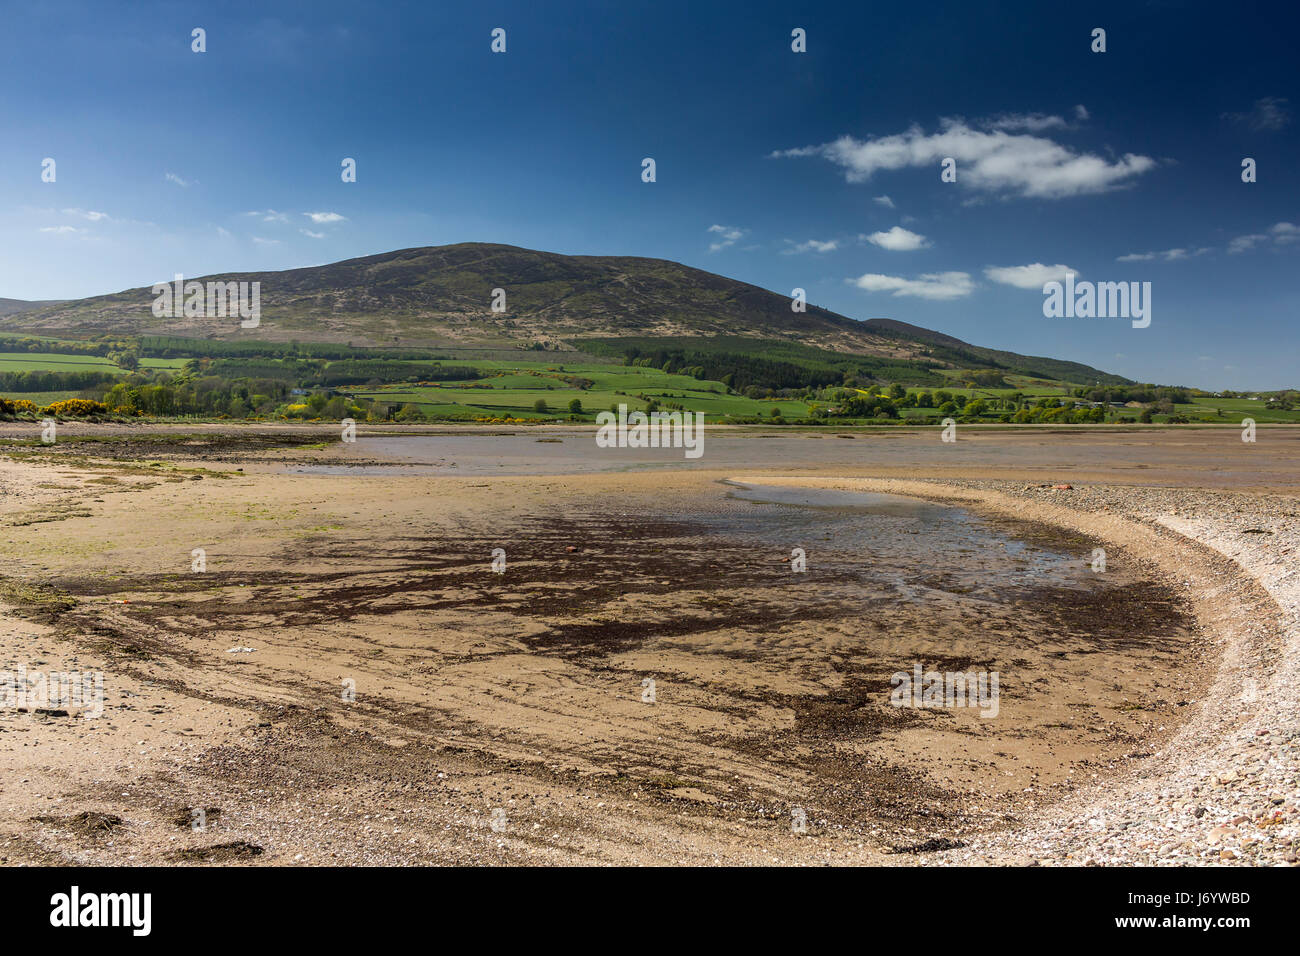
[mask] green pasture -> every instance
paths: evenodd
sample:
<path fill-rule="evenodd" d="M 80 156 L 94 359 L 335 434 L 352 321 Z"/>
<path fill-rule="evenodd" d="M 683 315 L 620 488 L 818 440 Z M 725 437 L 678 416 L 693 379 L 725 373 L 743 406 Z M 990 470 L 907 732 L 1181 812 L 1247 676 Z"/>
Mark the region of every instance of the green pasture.
<path fill-rule="evenodd" d="M 65 372 L 104 372 L 116 374 L 126 373 L 106 357 L 52 353 L 0 352 L 0 372 L 44 371 Z M 174 371 L 181 369 L 187 360 L 183 358 L 141 358 L 140 367 L 166 369 Z"/>

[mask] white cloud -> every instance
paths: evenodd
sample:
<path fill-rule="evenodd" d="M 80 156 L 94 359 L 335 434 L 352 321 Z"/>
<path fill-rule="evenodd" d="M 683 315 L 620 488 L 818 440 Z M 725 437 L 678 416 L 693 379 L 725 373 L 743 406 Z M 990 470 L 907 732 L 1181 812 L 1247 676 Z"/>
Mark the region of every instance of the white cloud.
<path fill-rule="evenodd" d="M 1058 198 L 1099 193 L 1122 186 L 1156 166 L 1155 159 L 1130 153 L 1113 162 L 1093 154 L 1078 153 L 1045 137 L 973 128 L 960 119 L 942 120 L 940 131 L 931 135 L 915 124 L 905 133 L 865 140 L 845 136 L 825 144 L 773 152 L 772 157 L 819 156 L 843 168 L 848 182 L 865 183 L 877 172 L 932 166 L 937 180 L 939 162 L 948 156 L 957 160 L 957 181 L 978 191 L 1038 198 Z"/>
<path fill-rule="evenodd" d="M 85 220 L 91 223 L 156 228 L 156 223 L 125 218 L 118 218 L 101 211 L 83 209 L 79 207 L 72 207 L 59 210 L 49 209 L 40 210 L 45 214 L 52 215 L 59 213 L 63 215 Z"/>
<path fill-rule="evenodd" d="M 190 186 L 190 182 L 169 171 L 165 173 L 165 180 L 173 183 L 184 188 Z"/>
<path fill-rule="evenodd" d="M 61 226 L 41 227 L 38 231 L 45 233 L 65 235 L 72 234 L 82 234 L 87 232 L 88 230 L 81 228 L 65 225 Z"/>
<path fill-rule="evenodd" d="M 914 279 L 878 274 L 865 274 L 855 279 L 845 280 L 868 292 L 890 292 L 897 297 L 914 297 L 935 300 L 948 300 L 967 296 L 973 291 L 974 285 L 969 274 L 964 272 L 946 272 L 940 273 L 923 274 Z"/>
<path fill-rule="evenodd" d="M 262 221 L 269 223 L 276 222 L 283 223 L 288 222 L 288 218 L 287 214 L 271 209 L 245 212 L 244 216 L 257 217 Z"/>
<path fill-rule="evenodd" d="M 874 197 L 873 201 L 878 204 L 890 209 L 896 208 L 894 201 L 887 195 L 883 195 Z"/>
<path fill-rule="evenodd" d="M 299 231 L 305 235 L 314 239 L 323 239 L 327 237 L 325 232 L 314 232 L 304 228 Z"/>
<path fill-rule="evenodd" d="M 718 235 L 720 239 L 710 244 L 709 251 L 716 252 L 731 246 L 746 234 L 746 230 L 738 228 L 715 224 L 708 227 L 707 231 Z"/>
<path fill-rule="evenodd" d="M 1221 118 L 1248 125 L 1252 130 L 1259 131 L 1281 129 L 1290 123 L 1290 114 L 1286 107 L 1288 102 L 1286 98 L 1268 96 L 1255 101 L 1251 110 L 1245 113 L 1222 113 Z"/>
<path fill-rule="evenodd" d="M 334 212 L 310 212 L 303 214 L 317 224 L 333 223 L 347 221 L 346 217 Z"/>
<path fill-rule="evenodd" d="M 71 208 L 62 210 L 63 214 L 73 216 L 81 217 L 93 222 L 108 221 L 112 220 L 106 213 L 90 210 L 83 210 L 79 208 Z"/>
<path fill-rule="evenodd" d="M 990 129 L 1007 131 L 1012 130 L 1020 130 L 1032 132 L 1040 132 L 1048 129 L 1059 128 L 1066 128 L 1069 124 L 1060 116 L 1037 113 L 1025 114 L 1005 113 L 992 118 L 980 124 Z"/>
<path fill-rule="evenodd" d="M 1182 260 L 1206 254 L 1211 250 L 1205 246 L 1194 250 L 1183 248 L 1174 248 L 1155 252 L 1133 253 L 1117 257 L 1116 262 L 1134 262 L 1159 260 L 1170 262 Z"/>
<path fill-rule="evenodd" d="M 1076 119 L 1081 122 L 1086 121 L 1090 119 L 1090 114 L 1084 105 L 1078 103 L 1074 108 Z"/>
<path fill-rule="evenodd" d="M 1049 265 L 1033 263 L 1027 265 L 1008 267 L 985 267 L 984 274 L 992 281 L 1022 289 L 1042 290 L 1044 284 L 1050 281 L 1063 281 L 1067 272 L 1079 275 L 1079 271 L 1063 264 Z"/>
<path fill-rule="evenodd" d="M 1275 242 L 1279 244 L 1286 244 L 1300 240 L 1300 228 L 1294 224 L 1289 222 L 1280 222 L 1269 228 L 1269 232 L 1272 236 Z"/>
<path fill-rule="evenodd" d="M 1259 243 L 1267 240 L 1268 236 L 1261 234 L 1252 234 L 1234 238 L 1229 243 L 1227 252 L 1230 254 L 1238 254 L 1252 249 Z"/>
<path fill-rule="evenodd" d="M 262 245 L 276 245 L 280 244 L 280 240 L 274 239 L 269 239 L 255 236 L 251 238 L 255 244 Z"/>
<path fill-rule="evenodd" d="M 893 251 L 912 251 L 926 247 L 931 243 L 924 236 L 901 227 L 896 226 L 888 230 L 873 233 L 865 237 L 867 241 L 879 247 Z"/>
<path fill-rule="evenodd" d="M 1253 249 L 1257 246 L 1271 242 L 1277 245 L 1284 245 L 1300 240 L 1300 228 L 1289 222 L 1279 222 L 1268 228 L 1267 233 L 1248 234 L 1234 238 L 1229 242 L 1228 249 L 1229 254 L 1239 254 Z"/>
<path fill-rule="evenodd" d="M 808 252 L 826 253 L 837 250 L 839 244 L 837 240 L 818 241 L 813 238 L 804 242 L 795 244 L 792 240 L 784 240 L 790 244 L 789 248 L 782 250 L 782 254 L 800 254 Z"/>

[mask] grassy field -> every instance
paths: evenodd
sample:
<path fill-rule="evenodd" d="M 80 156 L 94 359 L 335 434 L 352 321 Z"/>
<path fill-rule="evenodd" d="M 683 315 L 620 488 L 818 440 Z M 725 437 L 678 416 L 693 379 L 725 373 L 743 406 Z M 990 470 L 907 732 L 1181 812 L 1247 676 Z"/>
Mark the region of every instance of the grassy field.
<path fill-rule="evenodd" d="M 45 353 L 0 352 L 0 372 L 47 371 L 83 372 L 117 372 L 122 371 L 106 358 L 94 356 L 85 356 Z"/>
<path fill-rule="evenodd" d="M 76 397 L 79 392 L 63 390 L 64 391 L 20 392 L 0 393 L 0 397 L 15 399 L 23 399 L 41 406 Z"/>
<path fill-rule="evenodd" d="M 1239 422 L 1245 417 L 1252 417 L 1258 422 L 1300 422 L 1300 410 L 1266 410 L 1263 402 L 1237 398 L 1232 399 L 1207 397 L 1198 399 L 1195 403 L 1175 405 L 1175 409 L 1177 413 L 1194 420 L 1207 417 L 1217 420 Z"/>
<path fill-rule="evenodd" d="M 105 372 L 125 374 L 123 370 L 105 357 L 53 353 L 0 352 L 0 372 L 24 371 Z M 180 370 L 187 360 L 182 358 L 159 359 L 143 358 L 140 362 L 141 367 Z"/>
<path fill-rule="evenodd" d="M 721 382 L 700 381 L 685 375 L 669 374 L 657 369 L 591 364 L 522 363 L 461 361 L 456 364 L 475 367 L 493 377 L 471 382 L 423 382 L 418 385 L 395 385 L 377 389 L 345 389 L 356 397 L 419 406 L 426 414 L 468 419 L 484 417 L 510 417 L 569 418 L 569 403 L 575 399 L 581 401 L 584 420 L 621 403 L 635 410 L 644 410 L 651 401 L 705 413 L 710 421 L 733 417 L 770 417 L 775 407 L 787 419 L 807 419 L 809 409 L 805 402 L 756 400 L 729 394 Z M 583 390 L 567 380 L 573 376 L 594 383 Z M 534 411 L 537 400 L 545 400 L 550 410 L 545 413 Z"/>

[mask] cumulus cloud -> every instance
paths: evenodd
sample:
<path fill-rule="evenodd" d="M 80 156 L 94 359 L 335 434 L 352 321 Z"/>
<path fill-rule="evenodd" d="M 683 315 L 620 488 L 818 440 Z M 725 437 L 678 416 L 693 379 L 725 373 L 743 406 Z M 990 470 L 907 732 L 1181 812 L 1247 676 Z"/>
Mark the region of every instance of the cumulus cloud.
<path fill-rule="evenodd" d="M 1047 265 L 1039 262 L 1026 265 L 1006 267 L 987 267 L 984 271 L 986 277 L 992 281 L 1022 289 L 1042 290 L 1044 284 L 1050 281 L 1063 281 L 1067 273 L 1073 273 L 1078 277 L 1079 271 L 1063 264 Z"/>
<path fill-rule="evenodd" d="M 1290 123 L 1290 113 L 1287 107 L 1287 98 L 1269 96 L 1256 100 L 1251 110 L 1247 112 L 1223 113 L 1220 118 L 1247 125 L 1251 130 L 1260 131 L 1281 129 Z"/>
<path fill-rule="evenodd" d="M 879 231 L 866 236 L 866 241 L 884 249 L 894 251 L 912 251 L 926 247 L 931 243 L 924 236 L 901 227 L 896 226 L 887 231 Z"/>
<path fill-rule="evenodd" d="M 1156 160 L 1129 152 L 1113 162 L 1095 154 L 1080 153 L 1043 136 L 1009 132 L 1005 129 L 978 129 L 957 118 L 942 121 L 939 132 L 929 134 L 916 124 L 904 133 L 862 140 L 847 135 L 828 143 L 773 152 L 774 158 L 819 156 L 841 167 L 850 183 L 868 182 L 877 172 L 924 167 L 936 167 L 948 156 L 957 160 L 957 181 L 973 189 L 994 194 L 1053 199 L 1106 192 L 1132 182 L 1136 177 L 1155 168 Z M 1021 115 L 1021 124 L 1030 121 Z"/>
<path fill-rule="evenodd" d="M 873 202 L 890 209 L 896 208 L 893 200 L 887 195 L 882 195 L 880 196 L 874 197 Z"/>
<path fill-rule="evenodd" d="M 67 225 L 60 226 L 42 227 L 38 231 L 45 233 L 64 235 L 82 234 L 87 232 L 88 230 Z"/>
<path fill-rule="evenodd" d="M 302 214 L 311 219 L 313 223 L 318 224 L 334 223 L 347 221 L 346 217 L 334 212 L 310 212 Z"/>
<path fill-rule="evenodd" d="M 326 233 L 320 232 L 316 232 L 303 228 L 299 232 L 309 237 L 315 239 L 322 239 L 326 238 Z"/>
<path fill-rule="evenodd" d="M 271 209 L 257 211 L 250 211 L 243 214 L 252 217 L 259 217 L 261 221 L 269 223 L 276 222 L 283 223 L 288 222 L 288 218 L 287 214 Z"/>
<path fill-rule="evenodd" d="M 709 251 L 716 252 L 732 246 L 745 235 L 746 231 L 739 228 L 715 224 L 708 227 L 708 232 L 718 235 L 719 239 L 710 244 Z"/>
<path fill-rule="evenodd" d="M 934 300 L 949 300 L 968 296 L 973 290 L 975 285 L 967 272 L 924 273 L 915 278 L 867 273 L 855 279 L 846 280 L 862 290 L 870 292 L 888 292 L 897 297 L 913 297 Z"/>
<path fill-rule="evenodd" d="M 799 244 L 787 239 L 786 241 L 790 247 L 782 250 L 782 254 L 800 254 L 809 252 L 826 253 L 836 250 L 839 244 L 837 240 L 818 241 L 813 238 Z"/>

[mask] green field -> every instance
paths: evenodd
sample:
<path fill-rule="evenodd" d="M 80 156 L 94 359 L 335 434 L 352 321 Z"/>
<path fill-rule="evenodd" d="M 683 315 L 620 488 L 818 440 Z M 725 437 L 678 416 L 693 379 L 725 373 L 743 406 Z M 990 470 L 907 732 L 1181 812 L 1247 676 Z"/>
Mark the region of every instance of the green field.
<path fill-rule="evenodd" d="M 41 406 L 76 397 L 79 392 L 64 390 L 62 391 L 20 392 L 0 393 L 0 397 L 14 399 L 23 399 Z"/>
<path fill-rule="evenodd" d="M 1204 397 L 1199 399 L 1194 403 L 1175 405 L 1175 412 L 1193 420 L 1210 418 L 1216 421 L 1240 422 L 1243 417 L 1251 417 L 1260 423 L 1300 422 L 1300 410 L 1265 410 L 1263 402 L 1249 399 Z"/>
<path fill-rule="evenodd" d="M 45 371 L 84 372 L 121 372 L 118 368 L 106 358 L 94 356 L 85 356 L 42 353 L 0 352 L 0 372 Z"/>
<path fill-rule="evenodd" d="M 687 410 L 705 412 L 709 420 L 750 417 L 769 418 L 776 407 L 786 419 L 805 419 L 809 405 L 799 400 L 756 400 L 728 393 L 724 385 L 655 369 L 594 364 L 514 363 L 495 361 L 458 361 L 458 365 L 473 367 L 493 376 L 470 383 L 458 382 L 397 385 L 376 389 L 342 389 L 346 394 L 383 402 L 416 405 L 427 415 L 471 420 L 477 418 L 533 418 L 564 419 L 570 416 L 568 405 L 574 398 L 582 402 L 584 420 L 591 420 L 596 413 L 623 403 L 633 410 L 644 410 L 652 400 L 664 407 L 681 405 Z M 574 376 L 594 383 L 587 389 L 576 388 L 564 379 Z M 541 414 L 533 409 L 538 399 L 546 400 L 550 411 Z"/>
<path fill-rule="evenodd" d="M 47 353 L 0 352 L 0 372 L 21 371 L 105 372 L 117 374 L 126 373 L 106 357 Z M 141 358 L 140 367 L 179 370 L 184 366 L 186 359 L 180 358 L 159 359 L 155 358 Z"/>

